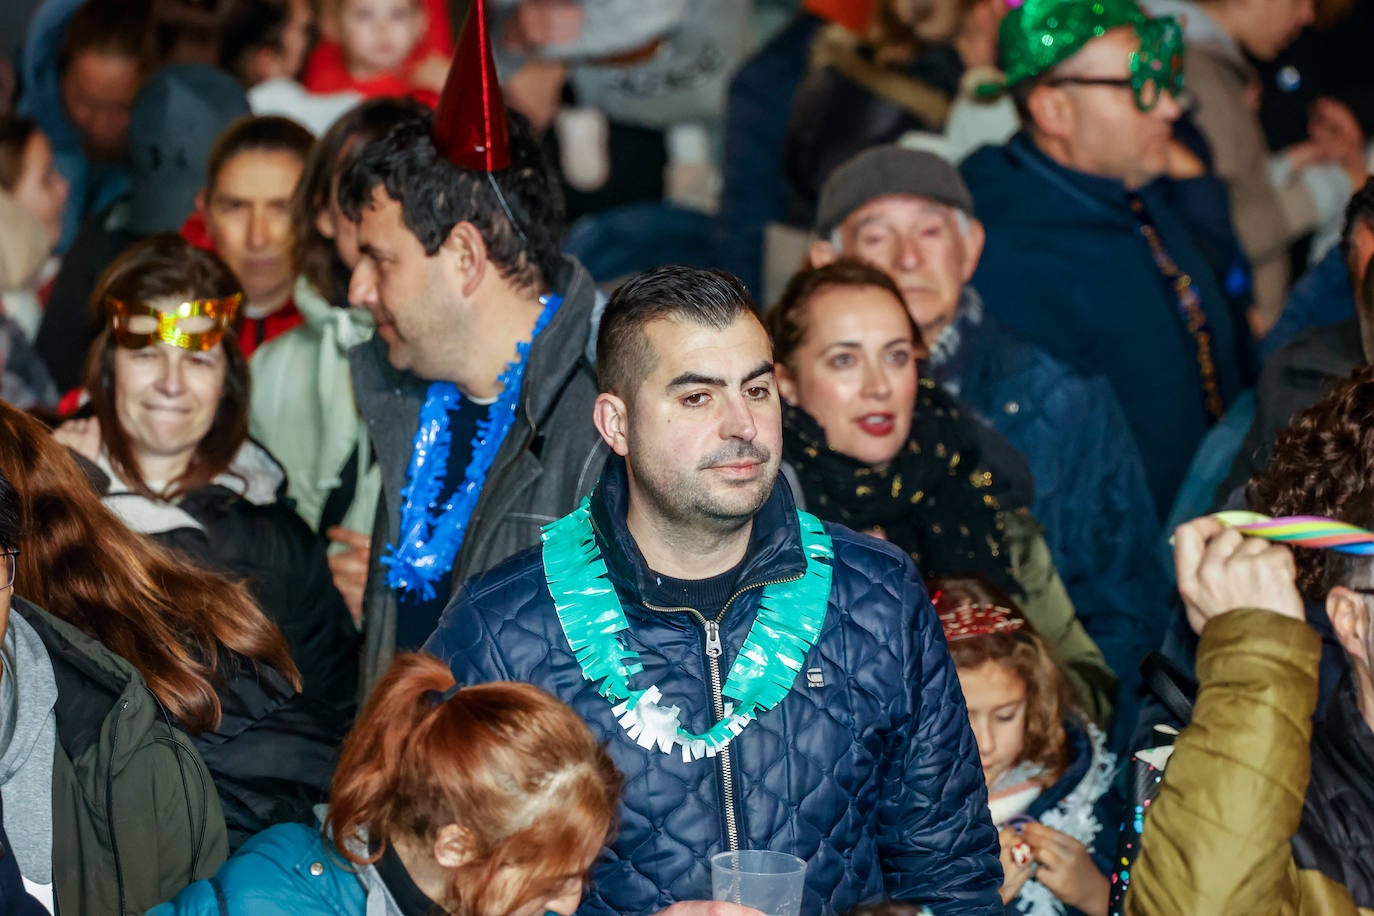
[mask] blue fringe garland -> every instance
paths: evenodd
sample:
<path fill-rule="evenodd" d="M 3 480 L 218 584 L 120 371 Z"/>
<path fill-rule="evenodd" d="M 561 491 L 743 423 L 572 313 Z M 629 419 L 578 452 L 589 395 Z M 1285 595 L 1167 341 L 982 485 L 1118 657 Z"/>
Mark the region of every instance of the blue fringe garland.
<path fill-rule="evenodd" d="M 542 309 L 533 329 L 531 341 L 518 343 L 516 359 L 507 365 L 497 380 L 503 385 L 500 395 L 477 425 L 464 478 L 440 510 L 437 518 L 432 514 L 440 499 L 440 489 L 447 472 L 451 443 L 449 414 L 463 397 L 452 382 L 434 382 L 428 387 L 407 471 L 407 484 L 401 491 L 400 534 L 396 544 L 388 545 L 380 562 L 387 567 L 388 586 L 408 597 L 429 601 L 435 596 L 435 584 L 449 573 L 466 534 L 467 526 L 494 460 L 517 416 L 524 371 L 533 343 L 563 302 L 560 295 L 541 296 Z"/>

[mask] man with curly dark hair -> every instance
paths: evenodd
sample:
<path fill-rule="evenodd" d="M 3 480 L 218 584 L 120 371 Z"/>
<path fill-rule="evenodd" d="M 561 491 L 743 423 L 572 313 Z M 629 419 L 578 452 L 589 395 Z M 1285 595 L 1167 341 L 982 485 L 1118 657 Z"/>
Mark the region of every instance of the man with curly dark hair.
<path fill-rule="evenodd" d="M 342 212 L 357 225 L 360 260 L 352 275 L 348 301 L 366 307 L 376 321 L 376 337 L 350 352 L 354 391 L 381 469 L 382 492 L 371 541 L 365 616 L 364 686 L 385 670 L 393 652 L 416 648 L 429 636 L 456 585 L 539 540 L 540 527 L 569 512 L 594 483 L 606 453 L 590 420 L 598 386 L 586 353 L 598 293 L 582 264 L 559 254 L 565 211 L 559 187 L 526 120 L 513 113 L 507 118 L 494 74 L 482 68 L 491 51 L 469 23 L 436 115 L 418 114 L 362 148 L 340 179 L 338 198 Z"/>

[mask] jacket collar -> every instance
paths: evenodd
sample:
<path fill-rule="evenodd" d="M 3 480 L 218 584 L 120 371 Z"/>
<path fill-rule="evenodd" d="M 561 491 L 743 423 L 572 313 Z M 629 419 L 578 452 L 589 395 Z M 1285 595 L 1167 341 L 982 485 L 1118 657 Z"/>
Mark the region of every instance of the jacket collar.
<path fill-rule="evenodd" d="M 627 617 L 641 612 L 638 604 L 654 590 L 654 571 L 650 569 L 628 528 L 626 520 L 630 494 L 624 459 L 612 453 L 590 498 L 592 520 L 611 580 L 634 599 L 626 609 Z M 796 514 L 796 504 L 786 481 L 780 473 L 766 502 L 755 516 L 749 543 L 735 592 L 778 580 L 801 576 L 806 566 Z"/>
<path fill-rule="evenodd" d="M 1037 175 L 1040 179 L 1076 200 L 1080 205 L 1101 212 L 1113 212 L 1130 219 L 1129 206 L 1126 187 L 1120 180 L 1091 174 L 1064 166 L 1053 160 L 1038 147 L 1026 131 L 1022 130 L 1010 139 L 1005 147 L 1007 155 L 1024 169 Z"/>

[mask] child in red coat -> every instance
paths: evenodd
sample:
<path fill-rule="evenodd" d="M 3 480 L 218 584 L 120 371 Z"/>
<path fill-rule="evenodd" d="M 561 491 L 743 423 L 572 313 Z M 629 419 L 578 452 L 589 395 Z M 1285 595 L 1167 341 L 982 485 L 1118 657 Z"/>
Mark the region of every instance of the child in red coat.
<path fill-rule="evenodd" d="M 324 0 L 321 21 L 324 34 L 306 64 L 302 82 L 309 91 L 321 93 L 354 90 L 367 97 L 388 96 L 409 96 L 434 106 L 454 51 L 445 0 Z"/>

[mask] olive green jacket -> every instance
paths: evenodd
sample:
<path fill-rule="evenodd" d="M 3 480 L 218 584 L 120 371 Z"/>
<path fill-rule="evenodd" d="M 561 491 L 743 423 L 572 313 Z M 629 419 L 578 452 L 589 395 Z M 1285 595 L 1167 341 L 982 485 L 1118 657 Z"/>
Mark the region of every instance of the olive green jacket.
<path fill-rule="evenodd" d="M 1357 907 L 1348 889 L 1315 869 L 1299 867 L 1291 844 L 1302 823 L 1312 766 L 1312 717 L 1317 703 L 1321 638 L 1308 624 L 1266 610 L 1240 609 L 1211 620 L 1203 632 L 1196 661 L 1200 688 L 1191 723 L 1178 736 L 1157 797 L 1150 807 L 1125 903 L 1126 916 L 1212 916 L 1216 914 L 1283 914 L 1289 916 L 1371 916 L 1373 909 Z"/>
<path fill-rule="evenodd" d="M 227 837 L 218 797 L 203 760 L 129 663 L 83 633 L 16 596 L 12 608 L 38 632 L 51 660 L 58 690 L 55 712 L 57 736 L 53 765 L 53 868 L 55 901 L 63 914 L 138 914 L 171 897 L 189 882 L 211 876 L 227 857 Z"/>

